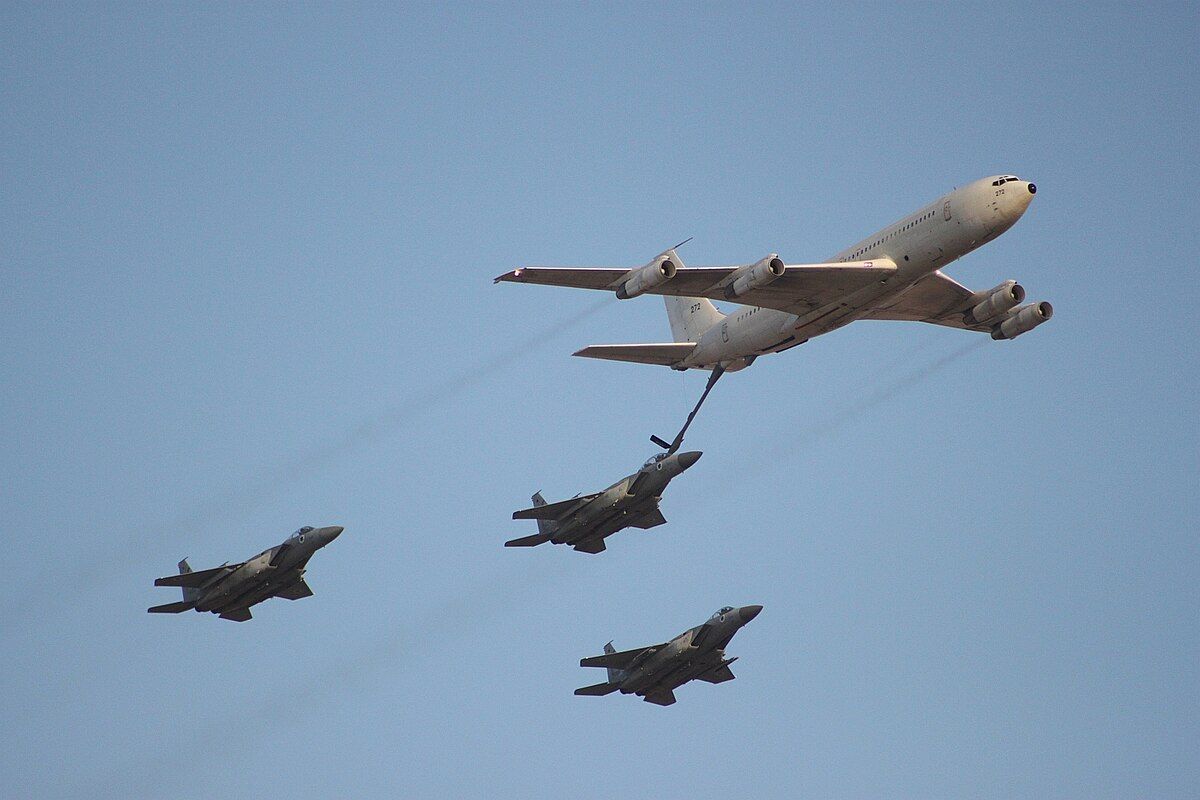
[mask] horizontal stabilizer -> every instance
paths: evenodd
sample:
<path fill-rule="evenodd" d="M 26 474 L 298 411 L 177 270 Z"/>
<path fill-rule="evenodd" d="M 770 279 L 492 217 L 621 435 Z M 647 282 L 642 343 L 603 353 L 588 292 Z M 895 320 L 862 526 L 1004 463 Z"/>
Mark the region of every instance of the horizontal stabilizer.
<path fill-rule="evenodd" d="M 533 507 L 513 512 L 512 519 L 541 519 L 554 520 L 567 516 L 577 508 L 598 496 L 598 492 L 588 495 L 584 495 L 567 500 Z"/>
<path fill-rule="evenodd" d="M 671 689 L 656 689 L 645 694 L 644 701 L 662 706 L 666 706 L 676 703 L 676 698 Z"/>
<path fill-rule="evenodd" d="M 296 600 L 311 596 L 314 594 L 303 578 L 277 593 L 276 597 L 292 600 Z"/>
<path fill-rule="evenodd" d="M 249 608 L 242 608 L 226 612 L 219 615 L 221 619 L 242 622 L 250 620 L 252 616 Z"/>
<path fill-rule="evenodd" d="M 242 565 L 240 564 L 230 564 L 207 570 L 188 572 L 156 579 L 153 584 L 157 586 L 168 586 L 194 588 L 200 588 L 215 578 Z"/>
<path fill-rule="evenodd" d="M 511 540 L 505 542 L 505 547 L 530 547 L 539 545 L 549 541 L 552 536 L 545 534 L 536 534 Z"/>
<path fill-rule="evenodd" d="M 185 601 L 171 603 L 152 607 L 148 609 L 148 613 L 179 613 L 194 609 L 195 602 Z"/>
<path fill-rule="evenodd" d="M 578 696 L 605 696 L 615 691 L 619 688 L 618 684 L 612 683 L 605 682 L 575 689 L 574 694 Z"/>
<path fill-rule="evenodd" d="M 697 345 L 692 342 L 672 342 L 670 343 L 633 344 L 594 345 L 586 347 L 574 353 L 575 356 L 636 363 L 671 366 L 681 363 Z"/>

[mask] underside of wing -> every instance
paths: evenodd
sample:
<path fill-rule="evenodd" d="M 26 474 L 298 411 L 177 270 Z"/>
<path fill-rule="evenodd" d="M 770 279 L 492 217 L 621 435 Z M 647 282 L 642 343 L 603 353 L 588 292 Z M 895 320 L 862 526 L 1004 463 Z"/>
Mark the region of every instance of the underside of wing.
<path fill-rule="evenodd" d="M 940 271 L 936 271 L 916 283 L 900 295 L 888 298 L 863 318 L 867 319 L 919 321 L 967 330 L 990 331 L 990 325 L 970 324 L 964 319 L 965 313 L 980 300 L 979 294 L 971 291 Z"/>
<path fill-rule="evenodd" d="M 669 366 L 673 366 L 682 362 L 697 345 L 692 342 L 674 343 L 592 345 L 575 352 L 575 356 L 618 361 Z"/>
<path fill-rule="evenodd" d="M 581 667 L 601 667 L 617 669 L 626 669 L 632 662 L 650 651 L 659 649 L 666 645 L 660 644 L 654 646 L 616 652 L 585 658 L 580 661 Z"/>
<path fill-rule="evenodd" d="M 290 600 L 296 600 L 311 596 L 313 596 L 313 592 L 303 578 L 278 592 L 276 596 L 282 598 Z"/>
<path fill-rule="evenodd" d="M 736 294 L 731 291 L 734 279 L 751 265 L 703 267 L 678 267 L 671 278 L 642 289 L 644 293 L 725 300 L 801 314 L 829 303 L 894 274 L 897 265 L 888 258 L 865 261 L 785 265 L 783 273 L 777 277 Z M 629 269 L 553 267 L 523 267 L 497 277 L 496 281 L 540 284 L 616 291 L 633 271 Z"/>
<path fill-rule="evenodd" d="M 222 613 L 219 615 L 221 619 L 242 622 L 250 620 L 252 616 L 249 608 L 241 608 Z"/>
<path fill-rule="evenodd" d="M 227 564 L 220 567 L 199 571 L 190 572 L 158 578 L 154 582 L 154 586 L 165 586 L 195 588 L 200 588 L 215 578 L 232 571 L 241 566 L 240 564 Z"/>
<path fill-rule="evenodd" d="M 659 508 L 654 508 L 649 511 L 636 518 L 630 526 L 645 530 L 665 524 L 667 521 Z"/>
<path fill-rule="evenodd" d="M 533 519 L 556 520 L 566 517 L 588 502 L 597 497 L 599 493 L 592 493 L 567 500 L 520 510 L 513 513 L 512 519 Z"/>
<path fill-rule="evenodd" d="M 663 688 L 648 691 L 644 696 L 644 701 L 662 706 L 668 706 L 676 702 L 676 698 L 672 690 Z"/>
<path fill-rule="evenodd" d="M 596 554 L 605 551 L 606 547 L 603 538 L 598 538 L 587 540 L 573 544 L 574 549 L 580 552 L 591 554 Z"/>
<path fill-rule="evenodd" d="M 736 679 L 736 677 L 727 665 L 723 665 L 717 668 L 697 677 L 698 680 L 704 681 L 709 683 L 716 684 Z"/>

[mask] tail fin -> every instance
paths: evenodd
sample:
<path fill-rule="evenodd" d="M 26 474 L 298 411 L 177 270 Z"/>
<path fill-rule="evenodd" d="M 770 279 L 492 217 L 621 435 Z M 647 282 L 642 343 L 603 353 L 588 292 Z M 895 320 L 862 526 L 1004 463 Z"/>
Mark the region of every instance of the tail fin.
<path fill-rule="evenodd" d="M 199 600 L 201 593 L 198 588 L 184 587 L 182 589 L 184 602 L 193 604 Z M 186 557 L 178 563 L 179 574 L 187 574 L 193 572 Z"/>
<path fill-rule="evenodd" d="M 675 342 L 697 342 L 706 331 L 723 320 L 725 316 L 706 298 L 666 296 L 664 298 L 672 335 Z"/>
<path fill-rule="evenodd" d="M 624 679 L 625 675 L 624 671 L 611 667 L 607 667 L 608 684 L 618 684 Z M 611 654 L 616 652 L 611 640 L 604 646 L 603 650 L 605 654 Z"/>
<path fill-rule="evenodd" d="M 537 519 L 539 534 L 543 536 L 550 537 L 557 531 L 558 523 L 552 520 Z M 534 507 L 539 507 L 547 505 L 547 503 L 540 491 L 531 496 Z"/>

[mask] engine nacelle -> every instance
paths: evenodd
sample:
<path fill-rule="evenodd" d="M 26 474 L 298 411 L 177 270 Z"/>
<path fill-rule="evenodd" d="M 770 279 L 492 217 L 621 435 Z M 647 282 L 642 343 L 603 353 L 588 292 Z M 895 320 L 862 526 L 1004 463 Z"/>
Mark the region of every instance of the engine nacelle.
<path fill-rule="evenodd" d="M 663 256 L 648 264 L 631 272 L 622 285 L 615 291 L 618 299 L 627 299 L 636 297 L 674 277 L 677 271 L 678 267 L 670 258 Z"/>
<path fill-rule="evenodd" d="M 1049 302 L 1041 302 L 1024 306 L 1013 312 L 992 330 L 991 337 L 997 340 L 1014 338 L 1033 329 L 1051 318 L 1054 310 Z"/>
<path fill-rule="evenodd" d="M 772 254 L 754 264 L 742 267 L 733 273 L 733 280 L 725 287 L 725 298 L 732 299 L 745 294 L 753 290 L 767 285 L 784 275 L 786 267 L 776 254 Z"/>
<path fill-rule="evenodd" d="M 965 319 L 968 324 L 977 324 L 998 318 L 1017 306 L 1025 300 L 1025 290 L 1013 280 L 1008 280 L 988 291 L 984 299 L 966 313 Z"/>

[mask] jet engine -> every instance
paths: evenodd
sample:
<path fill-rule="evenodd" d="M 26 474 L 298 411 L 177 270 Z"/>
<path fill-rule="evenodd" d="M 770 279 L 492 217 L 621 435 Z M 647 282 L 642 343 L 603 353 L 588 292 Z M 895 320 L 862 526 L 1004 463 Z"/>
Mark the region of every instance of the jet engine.
<path fill-rule="evenodd" d="M 631 271 L 628 278 L 624 282 L 615 292 L 618 299 L 627 299 L 636 297 L 674 277 L 677 271 L 677 265 L 669 258 L 661 257 L 650 264 Z"/>
<path fill-rule="evenodd" d="M 1049 302 L 1043 302 L 1027 305 L 1015 310 L 993 329 L 991 334 L 992 338 L 997 340 L 1014 338 L 1033 329 L 1051 318 L 1054 310 Z"/>
<path fill-rule="evenodd" d="M 984 299 L 966 313 L 965 319 L 968 324 L 977 324 L 991 320 L 1003 315 L 1021 303 L 1025 298 L 1025 290 L 1013 280 L 1008 280 L 988 291 Z"/>
<path fill-rule="evenodd" d="M 733 273 L 733 280 L 725 287 L 725 298 L 732 299 L 745 294 L 753 290 L 767 285 L 784 275 L 786 267 L 776 254 L 772 254 L 754 264 L 742 267 Z"/>

